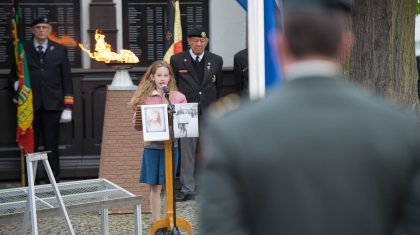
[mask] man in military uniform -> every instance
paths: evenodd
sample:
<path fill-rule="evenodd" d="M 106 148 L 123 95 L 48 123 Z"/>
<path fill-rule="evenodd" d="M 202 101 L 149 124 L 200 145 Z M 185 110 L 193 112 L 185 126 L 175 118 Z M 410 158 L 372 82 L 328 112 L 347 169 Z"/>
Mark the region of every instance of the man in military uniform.
<path fill-rule="evenodd" d="M 199 116 L 206 112 L 207 107 L 219 97 L 223 82 L 223 77 L 222 73 L 223 61 L 222 57 L 204 50 L 208 43 L 208 34 L 206 30 L 202 28 L 195 28 L 188 32 L 188 42 L 190 49 L 171 57 L 170 63 L 174 71 L 177 84 L 180 92 L 185 95 L 189 103 L 197 102 L 199 105 Z M 175 196 L 177 201 L 184 201 L 194 198 L 195 190 L 195 184 L 194 175 L 199 142 L 199 138 L 181 138 L 180 142 L 181 150 L 181 164 L 180 177 L 182 185 L 181 193 Z"/>
<path fill-rule="evenodd" d="M 236 84 L 236 90 L 237 94 L 244 98 L 248 98 L 249 96 L 249 81 L 248 60 L 248 50 L 247 48 L 237 52 L 234 56 L 234 72 Z"/>
<path fill-rule="evenodd" d="M 23 43 L 26 55 L 33 98 L 34 117 L 33 124 L 34 131 L 35 151 L 40 150 L 41 139 L 45 151 L 51 151 L 48 155 L 48 159 L 55 177 L 58 182 L 60 178 L 60 168 L 58 144 L 59 144 L 59 132 L 60 122 L 67 122 L 71 121 L 71 110 L 73 103 L 73 87 L 71 75 L 70 65 L 67 54 L 67 48 L 48 39 L 48 37 L 52 30 L 52 28 L 46 17 L 41 17 L 34 20 L 31 25 L 31 31 L 34 40 Z M 17 92 L 18 86 L 18 79 L 16 71 L 16 64 L 12 63 L 13 65 L 10 74 L 10 79 L 11 85 Z"/>
<path fill-rule="evenodd" d="M 201 186 L 201 234 L 276 234 L 347 235 L 420 234 L 420 131 L 417 117 L 389 104 L 382 98 L 372 97 L 371 93 L 356 88 L 345 83 L 339 59 L 349 53 L 353 40 L 347 20 L 351 4 L 350 0 L 284 0 L 284 32 L 277 37 L 285 79 L 284 86 L 276 90 L 263 100 L 227 114 L 216 120 L 205 132 L 207 162 L 203 172 Z"/>

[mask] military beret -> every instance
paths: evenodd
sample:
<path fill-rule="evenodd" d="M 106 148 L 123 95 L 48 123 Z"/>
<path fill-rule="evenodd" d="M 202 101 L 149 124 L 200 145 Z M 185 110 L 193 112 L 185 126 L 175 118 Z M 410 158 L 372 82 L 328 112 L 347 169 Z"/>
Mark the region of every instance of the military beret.
<path fill-rule="evenodd" d="M 188 37 L 195 37 L 208 38 L 208 34 L 206 30 L 204 28 L 198 27 L 200 28 L 194 28 L 188 32 Z"/>
<path fill-rule="evenodd" d="M 289 8 L 300 8 L 303 6 L 307 6 L 311 7 L 329 9 L 342 10 L 346 12 L 350 12 L 352 7 L 352 0 L 284 0 L 284 5 L 286 9 Z"/>
<path fill-rule="evenodd" d="M 48 24 L 48 18 L 44 17 L 40 17 L 35 19 L 34 19 L 31 24 L 31 28 L 32 27 L 38 24 L 45 23 L 43 24 Z"/>

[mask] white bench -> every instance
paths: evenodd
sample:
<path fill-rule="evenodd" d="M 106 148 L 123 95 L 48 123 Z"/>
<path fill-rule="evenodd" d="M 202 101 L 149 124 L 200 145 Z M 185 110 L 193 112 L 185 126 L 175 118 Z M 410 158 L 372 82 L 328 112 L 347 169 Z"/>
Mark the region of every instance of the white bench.
<path fill-rule="evenodd" d="M 108 234 L 108 209 L 113 207 L 134 206 L 135 234 L 138 235 L 142 234 L 141 213 L 141 196 L 137 196 L 131 193 L 106 179 L 95 179 L 91 180 L 85 180 L 61 183 L 56 184 L 61 194 L 66 209 L 69 214 L 76 214 L 95 211 L 101 211 L 102 229 L 102 234 Z M 27 201 L 28 187 L 23 187 L 19 188 L 7 189 L 0 190 L 0 224 L 11 223 L 18 221 L 23 221 L 24 214 Z M 35 191 L 35 196 L 36 208 L 38 217 L 59 216 L 60 212 L 59 204 L 54 193 L 53 187 L 49 184 L 44 185 L 37 185 L 34 187 Z"/>

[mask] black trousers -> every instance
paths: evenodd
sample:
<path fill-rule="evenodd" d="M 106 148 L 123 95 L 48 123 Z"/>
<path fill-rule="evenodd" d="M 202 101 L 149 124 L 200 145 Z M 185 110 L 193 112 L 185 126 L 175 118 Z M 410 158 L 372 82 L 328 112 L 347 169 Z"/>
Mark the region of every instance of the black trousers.
<path fill-rule="evenodd" d="M 38 110 L 35 110 L 34 115 L 33 127 L 34 129 L 34 137 L 35 151 L 52 151 L 48 155 L 48 160 L 51 167 L 56 180 L 60 180 L 60 171 L 59 152 L 58 148 L 59 142 L 59 134 L 60 120 L 62 111 L 54 110 L 45 110 L 42 108 Z M 47 179 L 45 170 L 41 167 L 42 170 L 39 175 L 41 179 L 43 178 Z M 37 165 L 43 165 L 40 161 Z M 43 149 L 40 149 L 40 145 L 44 147 Z"/>

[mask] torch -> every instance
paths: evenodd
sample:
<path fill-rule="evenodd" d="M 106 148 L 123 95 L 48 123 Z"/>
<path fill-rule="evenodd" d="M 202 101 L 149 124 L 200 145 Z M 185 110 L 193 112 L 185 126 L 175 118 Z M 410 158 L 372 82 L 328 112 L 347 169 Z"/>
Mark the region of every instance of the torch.
<path fill-rule="evenodd" d="M 110 90 L 117 90 L 132 89 L 134 86 L 130 76 L 128 72 L 128 69 L 132 68 L 135 64 L 139 62 L 138 58 L 132 51 L 123 49 L 118 53 L 112 52 L 111 47 L 105 40 L 105 35 L 101 34 L 99 30 L 96 30 L 95 35 L 96 44 L 95 45 L 95 51 L 91 52 L 79 43 L 79 47 L 84 51 L 92 58 L 98 61 L 102 61 L 110 67 L 116 70 L 116 72 L 114 76 L 111 85 L 107 88 Z"/>

